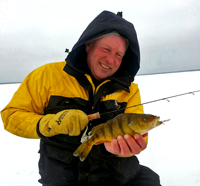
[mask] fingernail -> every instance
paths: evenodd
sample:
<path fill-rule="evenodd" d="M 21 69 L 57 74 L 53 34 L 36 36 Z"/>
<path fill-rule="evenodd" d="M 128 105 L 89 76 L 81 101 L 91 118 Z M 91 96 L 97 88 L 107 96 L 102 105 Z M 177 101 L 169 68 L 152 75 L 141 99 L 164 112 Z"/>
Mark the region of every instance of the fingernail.
<path fill-rule="evenodd" d="M 126 139 L 128 139 L 130 136 L 131 135 L 125 134 L 124 137 Z"/>
<path fill-rule="evenodd" d="M 135 139 L 139 139 L 140 135 L 139 137 L 139 134 L 135 134 Z"/>
<path fill-rule="evenodd" d="M 121 139 L 122 139 L 122 136 L 120 135 L 116 138 Z"/>

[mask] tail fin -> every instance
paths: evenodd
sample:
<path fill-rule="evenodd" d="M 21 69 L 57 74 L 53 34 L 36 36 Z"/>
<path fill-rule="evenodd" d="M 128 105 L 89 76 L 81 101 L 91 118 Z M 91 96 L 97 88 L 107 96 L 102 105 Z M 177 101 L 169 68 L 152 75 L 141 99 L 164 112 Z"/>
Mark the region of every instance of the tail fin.
<path fill-rule="evenodd" d="M 84 161 L 87 156 L 92 148 L 93 145 L 90 143 L 87 142 L 89 141 L 85 141 L 84 143 L 79 146 L 73 154 L 75 156 L 79 156 L 80 160 L 83 161 Z"/>

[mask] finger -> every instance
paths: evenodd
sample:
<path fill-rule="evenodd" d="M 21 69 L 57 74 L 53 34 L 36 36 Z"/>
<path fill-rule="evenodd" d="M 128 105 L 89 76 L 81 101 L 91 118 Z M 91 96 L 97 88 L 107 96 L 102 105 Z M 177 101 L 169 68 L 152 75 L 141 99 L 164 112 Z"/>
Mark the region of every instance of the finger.
<path fill-rule="evenodd" d="M 111 150 L 111 142 L 105 142 L 104 145 L 106 149 L 106 150 L 110 152 Z"/>
<path fill-rule="evenodd" d="M 147 146 L 147 143 L 144 138 L 144 137 L 138 134 L 135 135 L 136 141 L 143 151 Z"/>
<path fill-rule="evenodd" d="M 117 139 L 113 139 L 111 142 L 111 145 L 113 154 L 115 154 L 119 155 L 121 151 L 120 148 L 119 144 Z"/>
<path fill-rule="evenodd" d="M 141 151 L 142 150 L 140 146 L 135 139 L 131 136 L 127 134 L 124 136 L 124 137 L 130 149 L 132 154 L 139 154 Z"/>
<path fill-rule="evenodd" d="M 120 155 L 127 156 L 129 156 L 131 153 L 131 151 L 126 141 L 122 136 L 118 136 L 117 139 L 120 147 L 121 153 L 120 151 Z"/>
<path fill-rule="evenodd" d="M 114 139 L 110 142 L 105 142 L 104 145 L 107 151 L 113 154 L 117 154 L 116 155 L 120 154 L 120 150 L 119 145 L 116 139 Z"/>

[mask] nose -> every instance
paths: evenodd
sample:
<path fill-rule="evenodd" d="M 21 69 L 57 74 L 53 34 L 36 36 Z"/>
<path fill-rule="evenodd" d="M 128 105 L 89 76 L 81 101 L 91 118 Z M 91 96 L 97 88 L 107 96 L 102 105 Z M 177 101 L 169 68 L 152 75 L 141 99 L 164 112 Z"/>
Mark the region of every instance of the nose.
<path fill-rule="evenodd" d="M 113 64 L 115 61 L 115 55 L 111 53 L 110 53 L 106 56 L 106 60 L 109 64 Z"/>

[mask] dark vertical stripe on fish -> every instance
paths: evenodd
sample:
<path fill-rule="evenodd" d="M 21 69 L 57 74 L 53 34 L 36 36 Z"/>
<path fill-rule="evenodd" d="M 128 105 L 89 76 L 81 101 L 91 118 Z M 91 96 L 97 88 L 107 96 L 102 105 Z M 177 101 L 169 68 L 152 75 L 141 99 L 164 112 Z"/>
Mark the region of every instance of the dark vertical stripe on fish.
<path fill-rule="evenodd" d="M 100 128 L 103 135 L 105 139 L 106 138 L 105 131 L 105 126 L 104 125 Z"/>
<path fill-rule="evenodd" d="M 131 119 L 132 119 L 130 114 L 128 114 L 127 117 L 127 123 L 130 124 L 131 123 Z"/>
<path fill-rule="evenodd" d="M 113 133 L 113 128 L 111 123 L 107 123 L 109 124 L 107 125 L 110 133 L 112 137 L 113 138 L 114 138 Z"/>
<path fill-rule="evenodd" d="M 123 127 L 123 117 L 119 117 L 117 121 L 117 123 L 119 127 L 119 128 L 124 135 L 124 131 L 122 125 Z"/>
<path fill-rule="evenodd" d="M 96 139 L 99 139 L 99 136 L 97 132 L 95 134 Z"/>

